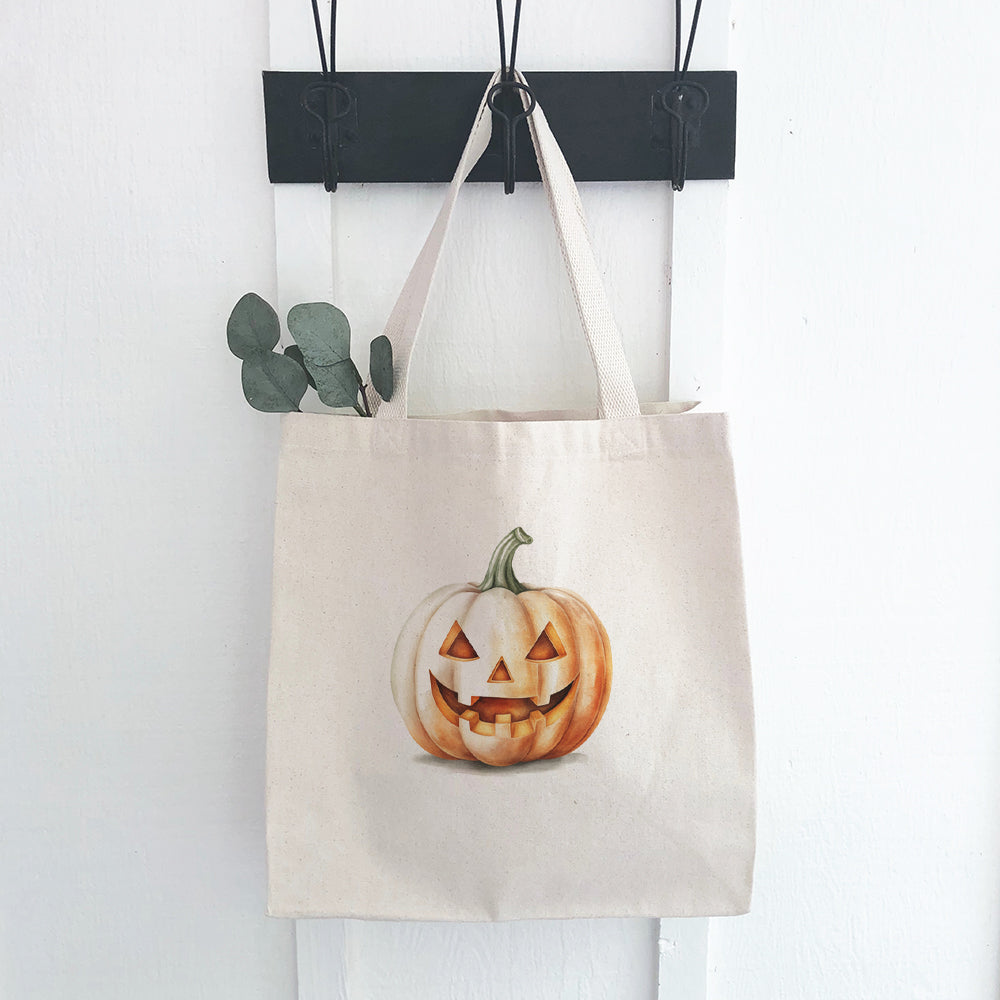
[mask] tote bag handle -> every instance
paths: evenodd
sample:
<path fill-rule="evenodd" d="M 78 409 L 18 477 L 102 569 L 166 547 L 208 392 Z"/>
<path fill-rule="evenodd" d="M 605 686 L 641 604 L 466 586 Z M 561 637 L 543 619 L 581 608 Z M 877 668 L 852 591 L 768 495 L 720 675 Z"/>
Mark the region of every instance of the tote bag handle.
<path fill-rule="evenodd" d="M 635 386 L 628 367 L 621 341 L 593 251 L 574 178 L 538 104 L 527 121 L 573 292 L 596 373 L 598 392 L 598 416 L 603 419 L 639 416 L 640 411 Z M 407 416 L 408 378 L 411 358 L 460 188 L 488 146 L 492 132 L 492 114 L 487 105 L 488 92 L 501 77 L 497 72 L 492 78 L 478 110 L 474 125 L 443 205 L 386 324 L 385 334 L 393 345 L 395 386 L 392 400 L 378 403 L 377 419 L 399 419 Z M 517 81 L 526 84 L 525 77 L 516 72 Z"/>

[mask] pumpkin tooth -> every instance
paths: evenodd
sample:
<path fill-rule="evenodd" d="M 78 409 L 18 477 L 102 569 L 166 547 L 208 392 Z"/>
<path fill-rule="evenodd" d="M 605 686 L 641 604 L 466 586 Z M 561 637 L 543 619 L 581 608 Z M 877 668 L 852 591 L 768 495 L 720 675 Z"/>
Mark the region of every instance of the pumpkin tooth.
<path fill-rule="evenodd" d="M 462 714 L 459 720 L 459 728 L 463 731 L 474 731 L 476 726 L 479 725 L 479 714 L 470 709 L 466 709 Z"/>
<path fill-rule="evenodd" d="M 530 713 L 529 720 L 532 724 L 536 732 L 540 728 L 544 728 L 547 724 L 544 716 L 542 712 L 536 709 Z"/>
<path fill-rule="evenodd" d="M 498 737 L 510 738 L 512 734 L 511 714 L 498 714 L 495 718 L 495 735 Z"/>

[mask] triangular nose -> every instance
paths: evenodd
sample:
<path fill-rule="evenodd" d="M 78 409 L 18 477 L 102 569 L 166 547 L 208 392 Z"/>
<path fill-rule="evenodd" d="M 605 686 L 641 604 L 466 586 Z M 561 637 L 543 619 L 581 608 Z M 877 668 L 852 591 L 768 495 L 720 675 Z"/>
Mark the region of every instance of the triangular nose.
<path fill-rule="evenodd" d="M 489 683 L 500 682 L 510 682 L 512 677 L 502 657 L 501 656 L 494 670 L 488 679 Z"/>

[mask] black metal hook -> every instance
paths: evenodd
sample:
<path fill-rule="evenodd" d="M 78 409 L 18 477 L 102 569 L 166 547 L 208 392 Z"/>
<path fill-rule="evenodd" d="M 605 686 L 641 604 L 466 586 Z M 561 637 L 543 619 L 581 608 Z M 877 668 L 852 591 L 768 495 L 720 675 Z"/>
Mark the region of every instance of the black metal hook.
<path fill-rule="evenodd" d="M 488 106 L 503 123 L 504 165 L 504 194 L 512 194 L 515 186 L 516 160 L 516 133 L 517 125 L 531 114 L 536 106 L 536 98 L 530 87 L 514 80 L 497 82 L 490 90 L 487 99 Z M 528 96 L 528 107 L 524 106 L 520 93 Z M 501 98 L 506 106 L 499 105 Z"/>
<path fill-rule="evenodd" d="M 686 179 L 689 146 L 693 131 L 709 107 L 709 95 L 706 87 L 692 81 L 683 79 L 675 81 L 657 92 L 659 106 L 670 118 L 670 146 L 672 162 L 671 178 L 673 190 L 683 191 Z"/>
<path fill-rule="evenodd" d="M 515 64 L 519 31 L 522 0 L 516 0 L 511 42 L 510 61 L 508 65 L 507 60 L 503 11 L 503 0 L 496 0 L 500 56 L 500 82 L 491 88 L 487 97 L 488 106 L 503 123 L 504 169 L 504 193 L 510 194 L 514 192 L 516 167 L 516 126 L 532 113 L 536 105 L 536 100 L 531 88 L 515 79 Z M 524 106 L 521 94 L 528 96 L 528 107 Z"/>
<path fill-rule="evenodd" d="M 682 0 L 675 0 L 674 61 L 674 81 L 656 93 L 653 100 L 654 110 L 663 110 L 669 117 L 669 145 L 672 160 L 671 171 L 672 186 L 674 191 L 683 191 L 686 179 L 689 144 L 696 126 L 707 109 L 709 102 L 708 92 L 702 85 L 690 82 L 685 79 L 690 62 L 703 0 L 696 0 L 692 17 L 683 64 L 681 62 Z"/>
<path fill-rule="evenodd" d="M 310 83 L 302 91 L 301 102 L 304 109 L 320 122 L 322 128 L 321 141 L 323 164 L 324 187 L 329 192 L 336 192 L 339 179 L 339 148 L 341 144 L 340 124 L 351 115 L 354 109 L 354 97 L 344 85 L 327 78 Z M 344 107 L 338 108 L 340 95 L 344 97 Z"/>

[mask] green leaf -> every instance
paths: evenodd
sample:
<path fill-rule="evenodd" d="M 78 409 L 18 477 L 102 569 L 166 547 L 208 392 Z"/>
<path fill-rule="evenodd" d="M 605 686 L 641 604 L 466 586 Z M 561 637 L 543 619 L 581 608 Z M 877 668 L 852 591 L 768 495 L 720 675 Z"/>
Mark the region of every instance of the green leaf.
<path fill-rule="evenodd" d="M 327 303 L 305 303 L 294 306 L 288 314 L 288 328 L 301 350 L 306 368 L 313 377 L 320 400 L 330 407 L 354 406 L 362 381 L 350 357 L 350 327 L 346 316 L 337 308 Z"/>
<path fill-rule="evenodd" d="M 382 335 L 372 341 L 370 347 L 370 376 L 372 384 L 382 399 L 387 402 L 391 399 L 394 387 L 392 348 L 391 343 L 386 336 Z"/>
<path fill-rule="evenodd" d="M 350 326 L 345 314 L 329 303 L 301 303 L 290 310 L 287 321 L 289 330 L 302 351 L 307 363 L 319 367 L 331 366 L 350 357 Z"/>
<path fill-rule="evenodd" d="M 312 388 L 316 389 L 316 383 L 306 367 L 301 348 L 294 344 L 287 346 L 284 350 L 284 355 L 293 359 L 302 367 L 305 372 L 308 383 Z"/>
<path fill-rule="evenodd" d="M 306 358 L 307 371 L 314 376 L 317 393 L 321 401 L 330 407 L 340 407 L 353 406 L 357 399 L 359 390 L 362 384 L 359 374 L 352 360 L 348 358 L 333 365 L 322 367 L 309 364 L 308 356 Z"/>
<path fill-rule="evenodd" d="M 245 397 L 253 408 L 266 412 L 296 412 L 307 387 L 306 371 L 295 361 L 280 354 L 258 351 L 256 355 L 244 360 L 242 368 L 242 384 Z"/>
<path fill-rule="evenodd" d="M 328 367 L 313 370 L 317 380 L 317 392 L 322 402 L 334 407 L 354 406 L 358 400 L 358 395 L 363 383 L 358 371 L 351 358 Z"/>
<path fill-rule="evenodd" d="M 264 299 L 252 292 L 248 292 L 238 301 L 229 318 L 227 328 L 227 337 L 229 349 L 237 357 L 245 360 L 262 351 L 270 351 L 278 343 L 280 335 L 280 326 L 278 317 L 275 311 Z"/>

